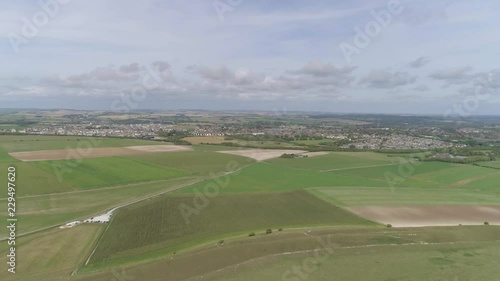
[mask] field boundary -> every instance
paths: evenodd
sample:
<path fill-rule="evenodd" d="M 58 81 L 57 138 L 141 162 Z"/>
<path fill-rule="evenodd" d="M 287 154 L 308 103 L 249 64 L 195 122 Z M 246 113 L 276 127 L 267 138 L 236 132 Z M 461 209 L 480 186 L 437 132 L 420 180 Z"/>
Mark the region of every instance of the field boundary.
<path fill-rule="evenodd" d="M 324 170 L 320 170 L 320 172 L 327 172 L 336 171 L 351 170 L 356 169 L 369 168 L 374 167 L 391 166 L 400 165 L 400 163 L 391 163 L 389 164 L 381 164 L 375 165 L 361 166 L 357 167 L 341 168 L 332 169 Z"/>
<path fill-rule="evenodd" d="M 236 170 L 224 173 L 221 175 L 216 175 L 209 177 L 204 177 L 190 183 L 182 184 L 174 188 L 171 188 L 167 190 L 164 190 L 155 194 L 132 201 L 125 204 L 120 205 L 116 207 L 112 208 L 115 212 L 121 208 L 150 199 L 172 192 L 185 187 L 191 186 L 204 181 L 214 179 L 218 177 L 240 172 L 242 170 L 256 163 L 251 163 L 236 169 Z M 87 265 L 100 243 L 96 243 L 96 244 L 93 248 L 91 253 L 87 259 L 85 265 Z M 107 230 L 111 224 L 114 216 L 113 216 L 111 220 L 108 224 L 105 230 Z M 102 236 L 106 233 L 103 231 Z M 102 237 L 98 240 L 100 241 Z"/>

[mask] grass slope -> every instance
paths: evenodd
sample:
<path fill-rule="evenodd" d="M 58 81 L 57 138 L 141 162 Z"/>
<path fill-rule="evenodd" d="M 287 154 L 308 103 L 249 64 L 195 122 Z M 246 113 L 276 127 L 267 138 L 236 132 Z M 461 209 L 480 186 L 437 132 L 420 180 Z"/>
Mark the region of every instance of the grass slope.
<path fill-rule="evenodd" d="M 447 227 L 388 229 L 384 227 L 335 227 L 323 229 L 312 229 L 304 235 L 305 229 L 286 229 L 282 232 L 234 239 L 226 239 L 224 246 L 207 245 L 201 248 L 150 263 L 126 267 L 126 275 L 148 281 L 215 280 L 235 281 L 266 280 L 332 280 L 332 276 L 341 276 L 340 280 L 402 281 L 439 280 L 476 280 L 497 281 L 497 277 L 500 248 L 498 241 L 500 227 L 488 226 L 469 227 Z M 73 276 L 71 280 L 90 281 L 109 281 L 112 276 L 112 269 L 94 274 Z M 325 255 L 324 246 L 318 240 L 333 242 L 331 255 L 317 265 L 308 258 L 318 254 Z M 302 278 L 296 275 L 283 276 L 284 272 L 298 268 L 307 276 Z"/>
<path fill-rule="evenodd" d="M 107 157 L 103 158 L 96 158 L 82 159 L 81 161 L 73 160 L 46 161 L 34 162 L 38 167 L 50 172 L 54 173 L 55 166 L 60 171 L 69 171 L 61 173 L 64 181 L 69 183 L 74 187 L 80 189 L 87 189 L 131 183 L 171 179 L 188 175 L 189 173 L 173 168 L 162 167 L 122 157 Z"/>
<path fill-rule="evenodd" d="M 246 192 L 275 192 L 295 190 L 309 187 L 332 186 L 380 186 L 382 187 L 386 185 L 385 181 L 374 180 L 342 175 L 334 175 L 330 173 L 324 173 L 316 171 L 279 166 L 272 165 L 267 163 L 256 163 L 229 177 L 229 183 L 223 188 L 221 188 L 221 192 L 227 193 Z M 184 193 L 191 193 L 197 190 L 203 191 L 207 183 L 201 183 L 185 189 L 177 191 Z M 225 182 L 227 177 L 223 176 L 221 180 Z"/>
<path fill-rule="evenodd" d="M 193 206 L 193 195 L 175 196 L 166 196 L 149 201 L 136 204 L 118 210 L 110 225 L 99 244 L 91 260 L 91 264 L 125 261 L 131 258 L 138 259 L 164 254 L 229 235 L 254 231 L 263 231 L 268 228 L 326 225 L 363 225 L 371 223 L 359 218 L 352 214 L 323 201 L 304 191 L 264 194 L 237 194 L 221 195 L 209 200 L 207 207 L 201 210 L 198 215 L 191 215 L 188 225 L 181 214 L 180 207 L 184 204 L 188 206 Z"/>
<path fill-rule="evenodd" d="M 45 170 L 38 167 L 32 163 L 19 162 L 15 161 L 11 162 L 0 162 L 0 175 L 7 175 L 7 168 L 11 166 L 15 166 L 16 170 L 17 196 L 22 196 L 52 193 L 72 191 L 73 187 L 67 182 L 59 181 L 53 172 L 49 170 Z M 5 192 L 0 193 L 0 198 L 5 198 L 8 194 Z"/>
<path fill-rule="evenodd" d="M 72 148 L 88 148 L 89 146 L 94 147 L 117 147 L 141 145 L 155 145 L 166 144 L 161 142 L 133 139 L 105 138 L 77 137 L 78 136 L 48 136 L 26 135 L 0 135 L 0 147 L 3 147 L 5 151 L 10 152 L 35 151 L 38 150 L 50 150 Z"/>
<path fill-rule="evenodd" d="M 439 205 L 493 205 L 500 204 L 500 190 L 495 192 L 489 191 L 482 191 L 467 189 L 407 188 L 397 188 L 392 190 L 389 188 L 363 187 L 337 187 L 335 188 L 315 188 L 309 189 L 312 193 L 325 200 L 334 204 L 342 206 L 384 206 Z"/>
<path fill-rule="evenodd" d="M 37 275 L 55 271 L 60 273 L 52 277 L 50 280 L 58 280 L 63 276 L 68 276 L 72 271 L 83 263 L 85 258 L 89 253 L 104 228 L 104 225 L 84 225 L 70 229 L 53 229 L 44 233 L 38 233 L 23 237 L 18 238 L 17 243 L 17 251 L 18 261 L 15 276 L 5 270 L 0 271 L 0 279 L 5 281 L 10 280 L 19 280 L 25 278 L 25 280 L 38 280 Z M 8 254 L 7 243 L 2 242 L 0 248 L 0 254 L 5 257 Z"/>
<path fill-rule="evenodd" d="M 243 166 L 254 162 L 252 159 L 243 157 L 220 153 L 215 152 L 211 149 L 207 149 L 206 146 L 195 146 L 194 151 L 171 153 L 145 154 L 141 155 L 131 156 L 127 158 L 163 167 L 173 167 L 184 171 L 193 175 L 208 175 L 212 173 L 218 173 L 227 171 L 228 164 L 235 164 L 239 166 Z"/>
<path fill-rule="evenodd" d="M 194 180 L 185 178 L 159 182 L 134 184 L 112 188 L 99 189 L 86 191 L 44 195 L 31 197 L 17 198 L 19 203 L 17 213 L 20 221 L 17 231 L 18 235 L 43 228 L 53 225 L 59 225 L 79 218 L 83 218 L 98 214 L 118 205 L 166 190 L 174 188 L 185 183 Z M 5 221 L 7 218 L 6 213 L 0 213 L 0 219 Z M 0 233 L 0 239 L 5 238 L 8 232 Z M 6 199 L 0 199 L 0 204 L 6 204 Z"/>
<path fill-rule="evenodd" d="M 383 154 L 368 152 L 360 152 L 356 153 L 350 152 L 333 152 L 326 155 L 297 159 L 290 159 L 280 158 L 269 160 L 268 162 L 275 165 L 291 167 L 302 169 L 307 169 L 319 171 L 321 170 L 340 169 L 369 166 L 390 164 L 395 162 L 397 159 L 389 157 Z"/>

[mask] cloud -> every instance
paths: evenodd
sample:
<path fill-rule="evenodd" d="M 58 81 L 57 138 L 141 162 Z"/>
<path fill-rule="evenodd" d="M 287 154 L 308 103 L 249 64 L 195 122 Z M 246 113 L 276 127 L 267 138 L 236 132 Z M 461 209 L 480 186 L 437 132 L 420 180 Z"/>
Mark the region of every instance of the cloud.
<path fill-rule="evenodd" d="M 426 85 L 421 84 L 416 86 L 413 89 L 417 91 L 424 92 L 428 91 L 431 89 Z"/>
<path fill-rule="evenodd" d="M 67 98 L 87 96 L 95 98 L 116 96 L 129 92 L 142 82 L 147 75 L 157 76 L 162 81 L 157 86 L 149 90 L 149 98 L 160 100 L 166 97 L 179 97 L 190 98 L 194 100 L 198 97 L 217 99 L 268 101 L 281 99 L 294 100 L 324 100 L 341 98 L 346 99 L 350 96 L 341 92 L 349 87 L 355 79 L 353 73 L 354 67 L 336 67 L 331 64 L 315 61 L 309 62 L 297 69 L 285 70 L 280 74 L 272 75 L 253 71 L 247 68 L 231 68 L 227 66 L 189 66 L 185 75 L 180 76 L 174 75 L 169 63 L 162 61 L 155 61 L 148 66 L 135 63 L 113 66 L 97 67 L 90 71 L 65 77 L 55 76 L 46 77 L 24 86 L 36 87 L 38 92 L 23 90 L 23 94 L 35 93 Z"/>
<path fill-rule="evenodd" d="M 409 66 L 413 68 L 419 68 L 427 64 L 431 61 L 429 57 L 424 57 L 422 56 L 413 61 L 409 63 Z"/>
<path fill-rule="evenodd" d="M 154 66 L 158 72 L 162 72 L 163 73 L 169 70 L 170 70 L 170 64 L 164 61 L 156 61 L 152 63 L 152 66 Z"/>
<path fill-rule="evenodd" d="M 225 82 L 229 81 L 233 79 L 235 75 L 234 75 L 233 71 L 229 70 L 229 68 L 225 66 L 212 67 L 198 66 L 193 66 L 189 68 L 195 73 L 198 74 L 201 78 L 213 81 L 220 81 Z"/>
<path fill-rule="evenodd" d="M 120 72 L 125 73 L 136 73 L 140 71 L 140 65 L 137 63 L 133 63 L 126 65 L 122 65 L 119 69 Z"/>
<path fill-rule="evenodd" d="M 139 66 L 135 64 L 130 64 L 117 67 L 112 65 L 104 67 L 98 67 L 88 72 L 80 74 L 68 76 L 64 79 L 70 82 L 76 82 L 74 83 L 89 81 L 120 81 L 124 82 L 129 81 L 134 81 L 138 79 Z"/>
<path fill-rule="evenodd" d="M 318 61 L 310 61 L 304 66 L 298 70 L 290 71 L 290 73 L 297 74 L 309 75 L 318 77 L 337 76 L 343 76 L 348 75 L 357 68 L 354 66 L 347 66 L 338 68 L 329 63 L 325 63 Z"/>
<path fill-rule="evenodd" d="M 457 67 L 440 70 L 433 73 L 428 76 L 431 78 L 442 81 L 446 82 L 447 85 L 456 84 L 465 84 L 471 82 L 475 75 L 471 74 L 472 68 L 471 66 L 465 66 L 461 67 Z"/>
<path fill-rule="evenodd" d="M 474 81 L 475 85 L 496 90 L 496 89 L 500 89 L 500 69 L 493 69 L 488 72 L 478 73 L 475 76 L 476 79 Z"/>
<path fill-rule="evenodd" d="M 396 87 L 401 86 L 412 84 L 416 81 L 416 76 L 413 76 L 406 72 L 392 72 L 384 70 L 372 70 L 371 72 L 360 80 L 360 84 L 365 85 L 369 87 L 375 88 L 388 89 Z"/>

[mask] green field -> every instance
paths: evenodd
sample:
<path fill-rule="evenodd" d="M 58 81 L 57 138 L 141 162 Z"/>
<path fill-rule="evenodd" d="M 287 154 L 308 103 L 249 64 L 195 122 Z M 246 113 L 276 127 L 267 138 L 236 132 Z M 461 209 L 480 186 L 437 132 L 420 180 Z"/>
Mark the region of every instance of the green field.
<path fill-rule="evenodd" d="M 75 147 L 90 139 L 75 137 L 37 136 L 0 136 L 0 170 L 5 173 L 9 165 L 16 165 L 20 247 L 25 264 L 21 269 L 27 275 L 20 275 L 19 280 L 32 280 L 42 274 L 48 280 L 58 280 L 62 275 L 74 280 L 88 278 L 84 275 L 68 277 L 72 271 L 88 272 L 130 264 L 140 272 L 149 266 L 159 266 L 143 277 L 149 280 L 180 280 L 203 275 L 206 280 L 257 280 L 280 279 L 285 269 L 309 256 L 308 252 L 280 256 L 285 252 L 315 250 L 313 235 L 323 235 L 323 229 L 334 234 L 340 245 L 338 251 L 310 276 L 311 280 L 328 280 L 333 275 L 345 280 L 429 280 L 425 276 L 436 278 L 452 278 L 449 272 L 461 272 L 468 278 L 467 272 L 480 272 L 481 280 L 487 280 L 493 269 L 491 261 L 498 259 L 500 230 L 495 226 L 476 228 L 451 228 L 389 229 L 351 214 L 342 208 L 348 206 L 469 205 L 500 205 L 500 170 L 493 169 L 498 162 L 478 163 L 484 166 L 433 162 L 406 163 L 403 157 L 369 152 L 332 152 L 326 155 L 297 159 L 280 158 L 259 162 L 248 158 L 215 152 L 238 148 L 213 145 L 194 145 L 192 151 L 74 160 L 22 162 L 9 156 L 8 152 Z M 120 205 L 108 227 L 83 225 L 69 230 L 54 228 L 67 222 L 100 214 Z M 159 142 L 124 139 L 103 139 L 95 147 L 164 144 Z M 187 224 L 181 212 L 180 206 L 193 206 L 195 201 L 204 207 L 195 210 Z M 367 268 L 378 268 L 358 276 L 349 275 L 357 264 Z M 91 254 L 98 233 L 103 233 L 88 266 L 82 267 L 83 260 Z M 216 185 L 220 194 L 202 201 L 198 194 L 213 190 Z M 238 263 L 246 265 L 216 274 L 206 274 Z M 61 178 L 54 167 L 71 167 Z M 426 267 L 431 268 L 434 275 L 418 275 Z M 48 260 L 36 263 L 46 249 Z M 111 280 L 113 275 L 102 277 L 87 280 Z M 0 195 L 0 204 L 6 203 L 6 192 Z M 275 231 L 269 235 L 263 234 L 268 227 Z M 31 253 L 26 249 L 38 248 L 42 250 Z M 387 175 L 398 179 L 391 184 Z M 44 248 L 51 243 L 55 245 L 53 250 Z M 63 249 L 74 242 L 78 247 Z M 2 243 L 0 254 L 4 253 L 6 243 Z M 419 245 L 419 240 L 435 244 Z M 398 269 L 390 271 L 390 264 L 396 265 Z M 256 237 L 247 237 L 251 231 L 256 233 Z M 413 262 L 415 270 L 406 266 Z M 0 219 L 6 220 L 6 214 L 1 214 Z M 373 267 L 379 257 L 379 267 Z M 218 240 L 226 241 L 222 247 Z M 194 270 L 192 264 L 201 265 Z"/>
<path fill-rule="evenodd" d="M 94 190 L 42 195 L 27 197 L 18 197 L 17 199 L 20 203 L 16 214 L 21 217 L 18 229 L 18 235 L 51 226 L 60 225 L 78 219 L 84 219 L 104 212 L 113 207 L 163 191 L 167 191 L 197 180 L 189 177 L 167 181 L 163 181 L 151 183 L 141 183 Z M 7 218 L 5 213 L 0 213 L 0 219 L 4 220 Z M 5 204 L 6 199 L 0 199 L 0 204 Z M 4 238 L 7 233 L 1 233 L 0 239 Z"/>
<path fill-rule="evenodd" d="M 491 161 L 489 162 L 481 162 L 477 163 L 477 165 L 485 167 L 495 168 L 496 169 L 500 169 L 500 161 Z"/>
<path fill-rule="evenodd" d="M 193 196 L 167 196 L 129 206 L 119 210 L 104 235 L 91 259 L 92 264 L 107 262 L 116 262 L 143 254 L 143 258 L 172 252 L 198 244 L 231 235 L 245 233 L 263 231 L 268 228 L 276 229 L 280 227 L 286 228 L 304 226 L 337 225 L 362 225 L 371 223 L 323 201 L 304 191 L 297 191 L 284 193 L 232 195 L 220 195 L 210 200 L 205 208 L 199 209 L 199 214 L 189 215 L 189 221 L 185 220 L 180 210 L 181 206 L 188 206 L 194 209 Z"/>
<path fill-rule="evenodd" d="M 354 152 L 332 152 L 326 155 L 297 159 L 279 158 L 267 161 L 275 165 L 304 169 L 316 170 L 317 171 L 342 169 L 358 167 L 385 165 L 396 163 L 397 159 L 389 157 L 383 154 L 378 153 L 366 152 L 352 153 Z"/>
<path fill-rule="evenodd" d="M 236 163 L 240 166 L 248 165 L 254 162 L 252 159 L 228 154 L 218 153 L 214 152 L 221 149 L 221 147 L 211 146 L 202 146 L 195 146 L 193 151 L 170 153 L 168 155 L 162 154 L 147 154 L 127 157 L 130 159 L 138 160 L 145 163 L 152 164 L 162 167 L 174 167 L 177 169 L 185 171 L 193 175 L 208 175 L 212 173 L 218 173 L 226 171 L 229 163 Z"/>
<path fill-rule="evenodd" d="M 301 280 L 330 281 L 334 275 L 334 280 L 372 281 L 391 280 L 417 281 L 424 280 L 476 280 L 493 281 L 498 280 L 498 272 L 497 261 L 500 257 L 500 244 L 493 241 L 473 244 L 465 243 L 452 245 L 446 244 L 427 246 L 416 245 L 386 246 L 381 244 L 377 247 L 360 247 L 353 249 L 334 249 L 330 256 L 325 250 L 322 255 L 327 255 L 324 261 L 315 263 L 315 254 L 301 254 L 272 257 L 251 261 L 240 266 L 234 267 L 193 280 L 241 281 L 262 280 Z"/>
<path fill-rule="evenodd" d="M 48 136 L 26 135 L 0 135 L 0 145 L 5 151 L 10 152 L 35 151 L 38 150 L 49 150 L 73 148 L 74 149 L 78 148 L 97 147 L 117 147 L 141 145 L 155 145 L 166 144 L 161 142 L 143 140 L 133 139 L 107 138 L 78 137 L 74 136 Z"/>
<path fill-rule="evenodd" d="M 339 175 L 304 169 L 297 169 L 288 167 L 271 165 L 266 163 L 257 163 L 246 168 L 236 175 L 230 176 L 228 185 L 221 189 L 221 192 L 269 192 L 295 190 L 310 187 L 335 186 L 383 186 L 387 183 L 363 178 L 354 178 L 349 176 Z M 177 192 L 190 193 L 199 190 L 203 190 L 204 185 L 201 183 Z M 221 180 L 225 181 L 224 176 Z"/>
<path fill-rule="evenodd" d="M 335 188 L 313 188 L 309 190 L 320 198 L 340 206 L 394 206 L 417 205 L 496 205 L 500 204 L 500 190 L 494 191 L 483 191 L 467 189 L 448 189 L 428 188 L 424 189 L 420 188 L 399 188 L 393 189 L 387 188 L 365 187 L 339 187 Z"/>
<path fill-rule="evenodd" d="M 5 162 L 0 162 L 0 170 L 6 173 L 8 167 L 15 166 L 17 171 L 17 181 L 19 188 L 17 194 L 19 196 L 24 196 L 31 195 L 52 193 L 72 191 L 73 187 L 70 183 L 63 181 L 59 181 L 57 177 L 53 172 L 53 171 L 41 169 L 32 163 L 24 162 L 7 161 Z M 8 195 L 5 193 L 0 194 L 0 198 L 4 198 Z"/>
<path fill-rule="evenodd" d="M 108 186 L 112 186 L 129 183 L 142 182 L 163 180 L 176 178 L 189 175 L 189 173 L 170 167 L 161 167 L 156 165 L 122 157 L 107 157 L 103 158 L 98 158 L 74 160 L 45 161 L 35 162 L 37 166 L 49 172 L 59 168 L 61 172 L 66 168 L 70 170 L 66 173 L 62 173 L 63 180 L 78 189 L 88 189 Z M 161 155 L 167 157 L 167 155 Z"/>
<path fill-rule="evenodd" d="M 224 246 L 207 245 L 194 250 L 150 263 L 127 267 L 125 273 L 148 281 L 217 280 L 249 281 L 255 280 L 332 280 L 332 276 L 346 280 L 360 281 L 365 280 L 409 280 L 413 281 L 428 280 L 458 280 L 479 280 L 496 281 L 498 271 L 497 262 L 500 257 L 498 238 L 500 234 L 500 227 L 489 226 L 463 227 L 437 227 L 390 229 L 375 227 L 334 227 L 326 229 L 292 229 L 267 235 L 232 239 L 226 239 Z M 76 276 L 70 280 L 91 281 L 108 281 L 111 277 L 112 270 L 106 270 L 95 274 Z M 318 254 L 326 258 L 316 266 L 310 260 Z M 286 272 L 294 269 L 299 272 L 306 273 L 306 277 L 289 274 L 283 277 Z"/>
<path fill-rule="evenodd" d="M 17 241 L 17 254 L 19 262 L 16 274 L 14 275 L 4 270 L 0 271 L 0 280 L 40 280 L 36 277 L 50 272 L 54 280 L 59 279 L 79 266 L 85 261 L 85 256 L 81 253 L 88 253 L 96 243 L 99 236 L 106 226 L 101 225 L 83 225 L 79 227 L 70 229 L 52 229 L 43 233 L 38 233 L 23 237 L 20 237 Z M 7 243 L 1 243 L 0 248 L 0 254 L 5 257 L 8 254 L 7 249 Z"/>

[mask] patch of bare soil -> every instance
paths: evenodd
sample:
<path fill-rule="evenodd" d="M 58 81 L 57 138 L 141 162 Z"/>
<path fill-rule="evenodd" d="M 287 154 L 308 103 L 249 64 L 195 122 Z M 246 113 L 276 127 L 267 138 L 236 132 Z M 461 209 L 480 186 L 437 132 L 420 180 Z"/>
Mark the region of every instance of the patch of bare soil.
<path fill-rule="evenodd" d="M 500 224 L 500 206 L 496 205 L 483 206 L 453 205 L 451 206 L 409 206 L 405 207 L 375 206 L 353 207 L 347 208 L 352 212 L 367 219 L 385 224 L 390 224 L 394 227 L 412 227 L 435 226 L 455 226 L 460 224 L 465 225 L 480 225 L 487 221 L 491 224 Z"/>
<path fill-rule="evenodd" d="M 98 148 L 65 149 L 63 150 L 46 150 L 36 151 L 20 152 L 8 153 L 13 157 L 22 161 L 36 161 L 57 160 L 91 158 L 106 157 L 135 155 L 149 153 L 171 152 L 192 150 L 192 148 L 188 146 L 170 145 L 151 145 L 149 146 L 138 146 L 120 147 Z"/>

